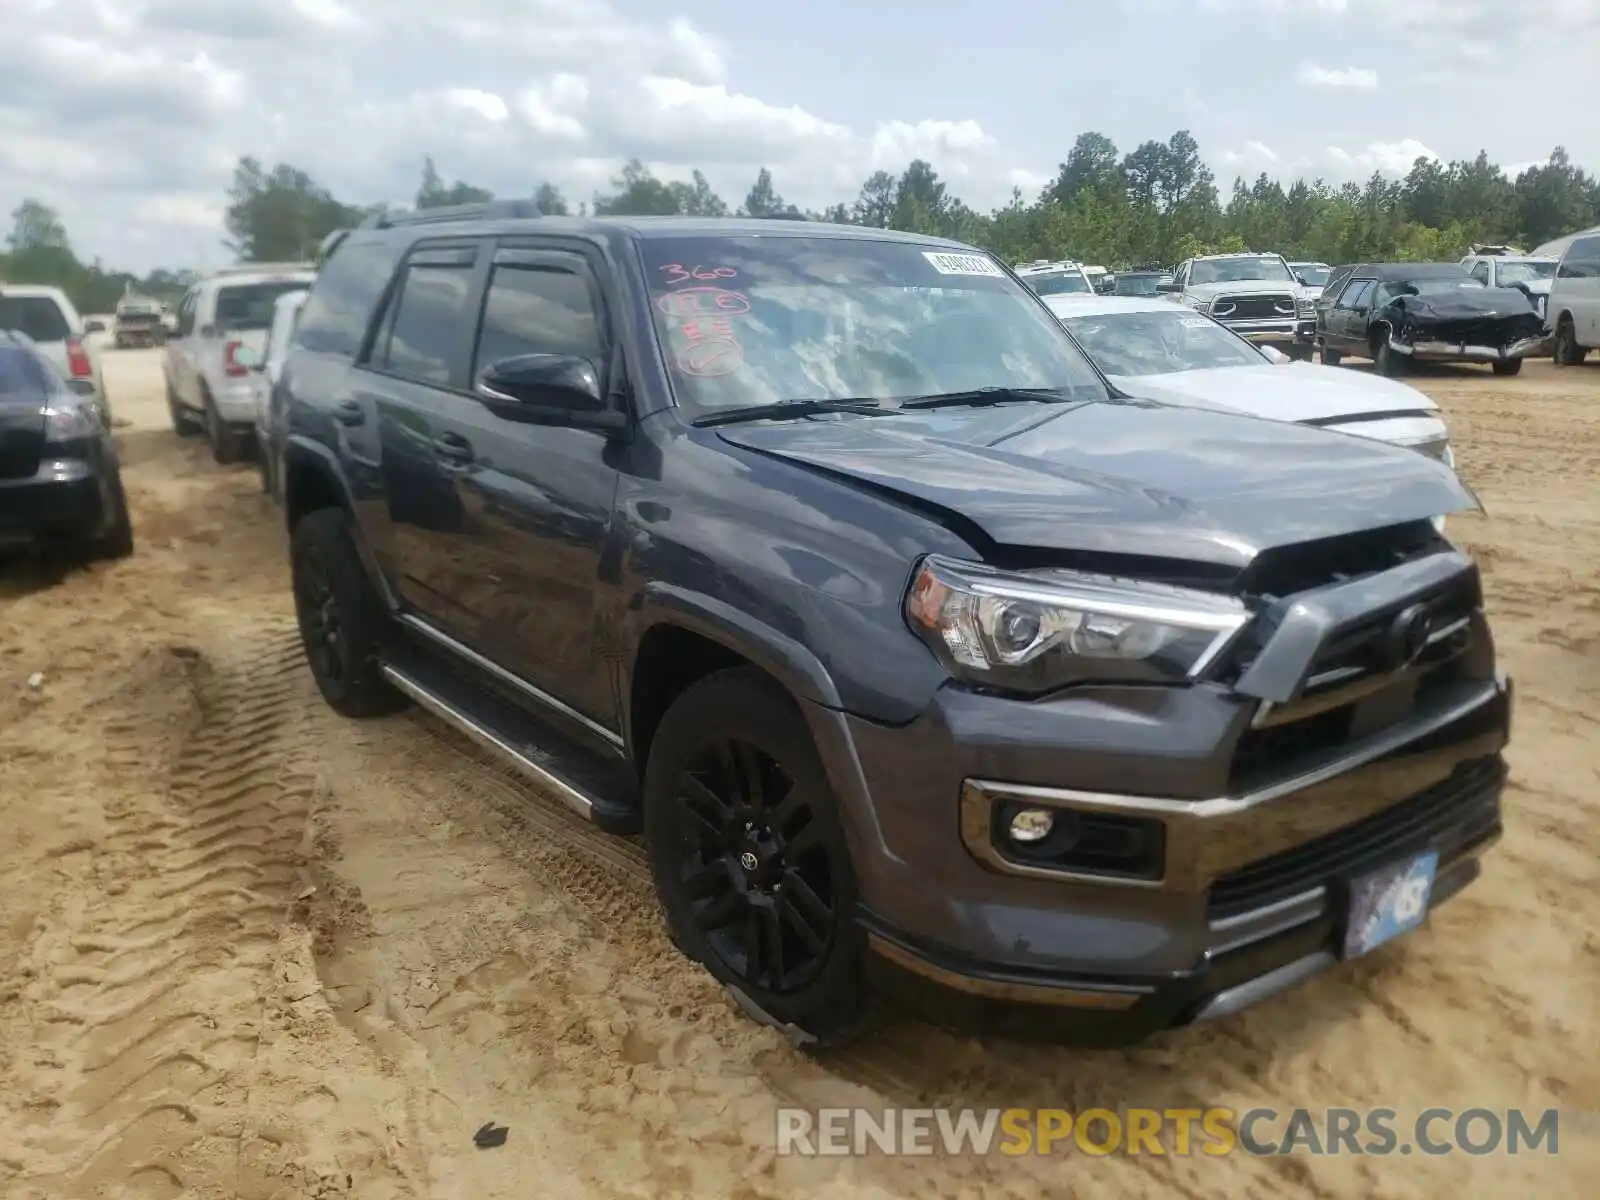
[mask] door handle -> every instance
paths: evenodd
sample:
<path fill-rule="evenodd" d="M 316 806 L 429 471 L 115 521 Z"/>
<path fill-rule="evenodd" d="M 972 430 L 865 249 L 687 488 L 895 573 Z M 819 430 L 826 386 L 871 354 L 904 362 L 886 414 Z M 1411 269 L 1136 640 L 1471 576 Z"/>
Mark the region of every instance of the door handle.
<path fill-rule="evenodd" d="M 346 399 L 336 404 L 334 410 L 335 419 L 342 425 L 351 426 L 357 426 L 364 423 L 365 415 L 363 407 L 356 400 Z"/>
<path fill-rule="evenodd" d="M 445 432 L 434 439 L 433 447 L 438 457 L 452 464 L 463 465 L 471 462 L 474 455 L 471 445 L 461 436 Z"/>

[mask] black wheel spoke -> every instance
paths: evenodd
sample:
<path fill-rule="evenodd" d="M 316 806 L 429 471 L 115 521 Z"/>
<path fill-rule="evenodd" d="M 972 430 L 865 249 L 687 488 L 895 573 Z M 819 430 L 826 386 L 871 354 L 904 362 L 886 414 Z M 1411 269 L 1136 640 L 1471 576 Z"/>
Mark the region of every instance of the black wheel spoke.
<path fill-rule="evenodd" d="M 745 977 L 753 983 L 760 984 L 764 981 L 766 970 L 763 950 L 765 941 L 764 932 L 764 921 L 760 910 L 753 904 L 747 907 L 745 915 L 744 944 L 746 959 Z"/>
<path fill-rule="evenodd" d="M 688 877 L 685 881 L 684 886 L 686 896 L 693 901 L 705 900 L 734 890 L 726 867 L 722 861 L 718 860 L 707 863 Z"/>
<path fill-rule="evenodd" d="M 699 928 L 709 933 L 730 928 L 749 910 L 745 897 L 736 890 L 731 889 L 697 912 L 695 919 Z"/>
<path fill-rule="evenodd" d="M 792 861 L 824 847 L 820 825 L 808 816 L 806 822 L 792 835 L 786 840 L 785 849 L 787 854 Z"/>
<path fill-rule="evenodd" d="M 705 784 L 695 777 L 686 775 L 680 783 L 680 797 L 688 812 L 710 833 L 720 838 L 726 837 L 733 814 L 728 804 Z"/>
<path fill-rule="evenodd" d="M 774 831 L 785 836 L 797 817 L 806 811 L 806 800 L 804 791 L 791 780 L 785 780 L 785 785 L 782 790 L 776 793 L 771 808 L 770 824 Z"/>
<path fill-rule="evenodd" d="M 814 929 L 800 910 L 799 906 L 787 890 L 778 903 L 778 914 L 781 919 L 787 918 L 786 923 L 804 945 L 808 952 L 815 954 L 823 950 L 827 940 Z"/>
<path fill-rule="evenodd" d="M 741 797 L 751 814 L 760 813 L 764 806 L 764 790 L 762 778 L 762 761 L 756 748 L 745 742 L 737 742 L 734 748 L 737 772 L 741 782 Z"/>
<path fill-rule="evenodd" d="M 771 905 L 758 908 L 763 935 L 768 949 L 766 965 L 770 972 L 770 984 L 774 989 L 781 988 L 786 973 L 782 926 L 776 905 Z"/>
<path fill-rule="evenodd" d="M 745 803 L 738 766 L 735 760 L 733 747 L 730 743 L 722 742 L 716 747 L 716 754 L 719 770 L 726 789 L 727 799 L 736 810 Z"/>
<path fill-rule="evenodd" d="M 809 883 L 794 869 L 785 874 L 783 894 L 798 915 L 815 931 L 826 931 L 831 926 L 834 914 L 831 907 L 821 899 Z"/>

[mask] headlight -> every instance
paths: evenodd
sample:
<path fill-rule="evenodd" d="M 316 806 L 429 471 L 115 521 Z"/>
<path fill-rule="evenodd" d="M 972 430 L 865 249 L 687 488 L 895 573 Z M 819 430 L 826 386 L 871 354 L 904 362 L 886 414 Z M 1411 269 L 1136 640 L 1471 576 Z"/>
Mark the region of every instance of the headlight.
<path fill-rule="evenodd" d="M 1203 592 L 1070 571 L 1011 573 L 931 555 L 919 565 L 904 606 L 909 624 L 955 676 L 973 684 L 1032 695 L 1083 682 L 1180 682 L 1200 676 L 1250 620 L 1250 613 L 1236 600 Z"/>
<path fill-rule="evenodd" d="M 1311 300 L 1302 299 L 1297 301 L 1298 315 L 1301 318 L 1310 318 L 1315 316 L 1315 302 Z"/>
<path fill-rule="evenodd" d="M 47 442 L 55 443 L 92 438 L 99 435 L 101 428 L 98 411 L 92 401 L 75 402 L 69 399 L 58 397 L 51 400 L 45 411 L 45 437 Z"/>

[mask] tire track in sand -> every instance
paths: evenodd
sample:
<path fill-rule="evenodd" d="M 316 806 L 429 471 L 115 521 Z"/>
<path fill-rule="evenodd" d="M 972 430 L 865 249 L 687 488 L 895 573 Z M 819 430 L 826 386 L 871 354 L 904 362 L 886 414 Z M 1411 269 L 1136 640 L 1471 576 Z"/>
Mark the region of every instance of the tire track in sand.
<path fill-rule="evenodd" d="M 270 957 L 297 887 L 314 777 L 284 767 L 304 700 L 298 645 L 281 623 L 217 661 L 182 646 L 150 651 L 111 701 L 104 729 L 107 832 L 99 848 L 109 861 L 99 880 L 107 895 L 85 909 L 88 918 L 69 931 L 40 984 L 40 1062 L 52 1109 L 50 1124 L 34 1144 L 42 1154 L 29 1173 L 66 1194 L 91 1194 L 110 1187 L 135 1195 L 180 1195 L 189 1180 L 231 1176 L 248 1110 L 249 1066 L 259 1044 Z M 174 694 L 189 720 L 176 740 L 169 725 Z M 51 1138 L 50 1128 L 95 1130 L 88 1139 Z"/>

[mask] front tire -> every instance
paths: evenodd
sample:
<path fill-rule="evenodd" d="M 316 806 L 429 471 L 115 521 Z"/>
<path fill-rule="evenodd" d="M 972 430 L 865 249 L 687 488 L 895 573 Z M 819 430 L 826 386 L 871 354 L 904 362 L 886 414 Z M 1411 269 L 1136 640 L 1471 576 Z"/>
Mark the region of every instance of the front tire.
<path fill-rule="evenodd" d="M 1523 364 L 1522 359 L 1514 359 L 1495 362 L 1491 364 L 1493 375 L 1501 377 L 1508 377 L 1520 374 Z"/>
<path fill-rule="evenodd" d="M 1373 357 L 1378 373 L 1383 376 L 1393 378 L 1402 374 L 1404 369 L 1403 356 L 1396 354 L 1390 346 L 1387 336 L 1381 335 L 1374 339 Z"/>
<path fill-rule="evenodd" d="M 657 893 L 674 943 L 724 984 L 737 988 L 780 1023 L 793 1024 L 824 1044 L 839 1042 L 861 1027 L 866 1013 L 864 932 L 854 918 L 857 886 L 837 802 L 803 720 L 789 697 L 751 668 L 719 672 L 690 687 L 669 710 L 653 738 L 644 780 L 644 823 Z"/>
<path fill-rule="evenodd" d="M 134 550 L 134 543 L 131 519 L 125 492 L 119 470 L 112 475 L 110 482 L 112 517 L 111 526 L 96 542 L 93 548 L 94 557 L 103 560 L 119 560 L 131 556 Z"/>
<path fill-rule="evenodd" d="M 1581 365 L 1586 357 L 1588 351 L 1577 344 L 1574 328 L 1570 320 L 1564 320 L 1557 329 L 1553 351 L 1553 361 L 1556 366 L 1574 366 Z"/>
<path fill-rule="evenodd" d="M 310 670 L 326 702 L 336 711 L 353 719 L 393 713 L 407 706 L 407 699 L 389 685 L 380 672 L 379 652 L 385 616 L 382 603 L 367 576 L 352 535 L 347 514 L 340 508 L 315 509 L 297 521 L 291 535 L 292 586 L 302 643 Z"/>
<path fill-rule="evenodd" d="M 175 433 L 180 437 L 186 438 L 194 436 L 201 432 L 201 427 L 191 414 L 184 408 L 169 381 L 166 386 L 166 400 L 172 425 Z"/>

